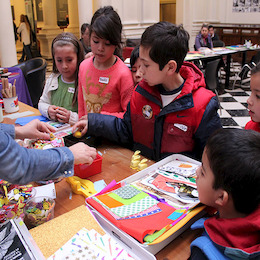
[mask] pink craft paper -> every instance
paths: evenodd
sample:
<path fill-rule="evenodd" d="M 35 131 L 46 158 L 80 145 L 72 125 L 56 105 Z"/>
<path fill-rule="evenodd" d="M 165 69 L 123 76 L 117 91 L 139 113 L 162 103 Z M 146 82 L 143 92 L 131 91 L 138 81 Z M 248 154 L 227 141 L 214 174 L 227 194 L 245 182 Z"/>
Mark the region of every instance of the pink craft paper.
<path fill-rule="evenodd" d="M 114 186 L 118 183 L 114 180 L 110 182 L 104 189 L 99 192 L 100 193 L 95 194 L 95 196 L 103 194 L 107 192 L 114 187 Z"/>

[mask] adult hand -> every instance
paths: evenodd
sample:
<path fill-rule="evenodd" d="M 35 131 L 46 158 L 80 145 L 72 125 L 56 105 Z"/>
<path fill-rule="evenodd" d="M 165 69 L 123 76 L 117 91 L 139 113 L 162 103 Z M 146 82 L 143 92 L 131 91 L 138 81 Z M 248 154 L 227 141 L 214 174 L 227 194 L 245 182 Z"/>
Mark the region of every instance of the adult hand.
<path fill-rule="evenodd" d="M 78 122 L 73 125 L 72 131 L 73 133 L 78 130 L 79 131 L 82 133 L 82 136 L 85 135 L 88 129 L 88 116 L 86 115 L 84 116 L 82 116 Z"/>
<path fill-rule="evenodd" d="M 57 111 L 56 112 L 57 106 L 53 105 L 50 105 L 48 108 L 48 114 L 51 120 L 52 120 L 56 121 L 56 117 Z"/>
<path fill-rule="evenodd" d="M 55 132 L 56 130 L 55 128 L 45 123 L 40 121 L 37 119 L 36 119 L 32 121 L 23 126 L 16 126 L 15 129 L 15 138 L 20 139 L 28 138 L 33 139 L 50 139 L 50 134 L 51 132 Z"/>
<path fill-rule="evenodd" d="M 57 107 L 56 110 L 56 117 L 59 122 L 64 123 L 69 123 L 70 115 L 70 111 L 62 107 Z"/>
<path fill-rule="evenodd" d="M 96 157 L 97 153 L 96 149 L 85 144 L 81 142 L 78 143 L 69 147 L 74 156 L 74 164 L 92 164 L 94 160 Z"/>

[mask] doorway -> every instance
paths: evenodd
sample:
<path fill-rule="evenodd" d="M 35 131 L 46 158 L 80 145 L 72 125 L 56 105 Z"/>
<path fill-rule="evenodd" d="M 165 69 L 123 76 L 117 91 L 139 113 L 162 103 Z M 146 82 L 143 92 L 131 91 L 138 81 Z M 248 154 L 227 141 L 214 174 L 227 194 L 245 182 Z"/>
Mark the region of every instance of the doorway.
<path fill-rule="evenodd" d="M 166 21 L 170 22 L 174 24 L 176 23 L 176 0 L 160 0 L 160 21 Z"/>

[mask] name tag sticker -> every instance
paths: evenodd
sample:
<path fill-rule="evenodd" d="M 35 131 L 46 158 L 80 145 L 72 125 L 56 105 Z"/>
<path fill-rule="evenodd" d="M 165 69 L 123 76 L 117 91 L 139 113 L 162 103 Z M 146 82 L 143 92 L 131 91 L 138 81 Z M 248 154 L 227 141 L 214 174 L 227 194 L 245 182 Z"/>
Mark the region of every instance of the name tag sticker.
<path fill-rule="evenodd" d="M 185 132 L 187 132 L 188 128 L 186 125 L 175 123 L 174 126 Z"/>
<path fill-rule="evenodd" d="M 99 80 L 100 83 L 108 84 L 109 82 L 109 78 L 107 77 L 100 77 Z"/>
<path fill-rule="evenodd" d="M 75 88 L 71 87 L 69 87 L 68 90 L 69 93 L 74 93 L 75 92 Z"/>

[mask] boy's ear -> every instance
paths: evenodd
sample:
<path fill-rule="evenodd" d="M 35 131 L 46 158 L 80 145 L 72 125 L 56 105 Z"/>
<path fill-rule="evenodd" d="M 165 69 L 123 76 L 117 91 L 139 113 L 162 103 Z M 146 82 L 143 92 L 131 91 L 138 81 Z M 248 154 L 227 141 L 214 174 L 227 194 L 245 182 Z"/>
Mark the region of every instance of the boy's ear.
<path fill-rule="evenodd" d="M 219 189 L 215 203 L 219 206 L 223 207 L 224 206 L 228 203 L 229 197 L 229 196 L 228 192 L 222 189 Z"/>
<path fill-rule="evenodd" d="M 177 64 L 175 60 L 170 60 L 167 64 L 168 68 L 168 72 L 172 73 L 171 74 L 175 73 L 177 68 Z"/>

